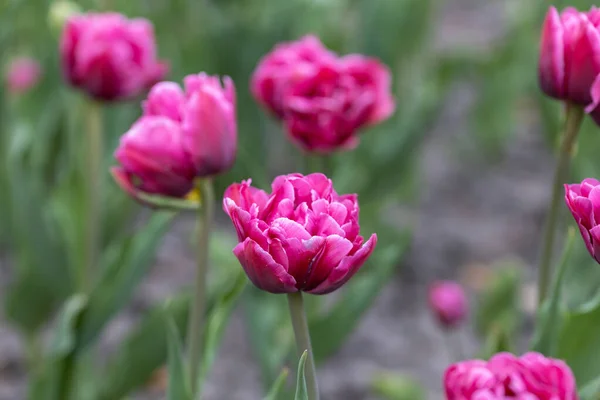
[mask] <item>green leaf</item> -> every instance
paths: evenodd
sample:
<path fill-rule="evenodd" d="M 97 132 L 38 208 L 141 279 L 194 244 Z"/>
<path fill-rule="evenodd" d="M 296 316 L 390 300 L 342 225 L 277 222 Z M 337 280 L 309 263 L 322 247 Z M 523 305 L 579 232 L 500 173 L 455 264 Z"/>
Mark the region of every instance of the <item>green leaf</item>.
<path fill-rule="evenodd" d="M 55 357 L 64 356 L 74 351 L 77 339 L 77 330 L 80 320 L 88 303 L 87 297 L 82 294 L 76 294 L 67 300 L 58 317 L 54 333 L 54 338 L 51 347 L 51 354 Z"/>
<path fill-rule="evenodd" d="M 165 321 L 172 319 L 180 332 L 185 332 L 188 311 L 191 297 L 189 293 L 177 297 L 157 307 L 146 315 L 135 330 L 121 343 L 113 358 L 109 360 L 102 374 L 103 378 L 96 391 L 95 400 L 110 400 L 119 399 L 128 394 L 134 389 L 147 382 L 151 376 L 167 359 L 167 334 L 168 327 Z"/>
<path fill-rule="evenodd" d="M 564 324 L 560 334 L 560 339 L 558 349 L 558 358 L 563 359 L 571 368 L 574 374 L 579 387 L 584 387 L 597 378 L 600 374 L 600 343 L 598 339 L 600 336 L 600 304 L 593 309 L 587 311 L 570 313 Z"/>
<path fill-rule="evenodd" d="M 572 226 L 568 232 L 567 240 L 556 275 L 554 279 L 552 291 L 542 306 L 538 313 L 536 328 L 532 342 L 531 348 L 535 351 L 539 352 L 549 357 L 554 357 L 557 349 L 560 331 L 563 322 L 562 297 L 562 288 L 563 278 L 568 265 L 568 261 L 575 236 L 575 230 Z"/>
<path fill-rule="evenodd" d="M 289 368 L 284 368 L 273 384 L 267 395 L 263 400 L 278 400 L 281 392 L 287 380 L 289 373 Z"/>
<path fill-rule="evenodd" d="M 307 359 L 308 353 L 306 349 L 302 354 L 298 363 L 297 380 L 296 391 L 294 399 L 297 400 L 308 400 L 308 396 L 306 380 L 305 375 L 305 364 Z"/>
<path fill-rule="evenodd" d="M 173 213 L 163 212 L 155 212 L 143 230 L 134 234 L 124 243 L 117 243 L 106 251 L 104 261 L 107 266 L 103 271 L 102 277 L 91 293 L 89 304 L 89 309 L 82 322 L 82 330 L 80 346 L 85 347 L 97 337 L 104 326 L 116 312 L 122 308 L 130 298 L 135 288 L 143 277 L 150 266 L 159 242 L 167 230 L 174 215 Z"/>
<path fill-rule="evenodd" d="M 168 345 L 168 374 L 169 378 L 168 382 L 167 397 L 168 400 L 192 400 L 191 390 L 186 372 L 186 367 L 184 363 L 183 352 L 181 341 L 181 337 L 173 320 L 169 320 L 167 323 L 168 327 L 168 335 L 167 339 Z"/>

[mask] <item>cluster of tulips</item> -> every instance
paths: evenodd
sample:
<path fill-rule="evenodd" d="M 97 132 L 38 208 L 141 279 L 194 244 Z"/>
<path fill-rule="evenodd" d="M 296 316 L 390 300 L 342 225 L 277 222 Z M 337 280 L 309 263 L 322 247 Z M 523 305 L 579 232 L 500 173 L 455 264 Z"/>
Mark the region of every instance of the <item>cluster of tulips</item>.
<path fill-rule="evenodd" d="M 145 19 L 129 19 L 117 13 L 73 14 L 65 24 L 60 44 L 63 78 L 96 102 L 116 102 L 135 98 L 147 92 L 139 119 L 124 133 L 114 155 L 119 164 L 111 169 L 116 183 L 136 201 L 151 208 L 198 209 L 200 214 L 199 265 L 187 345 L 191 383 L 197 380 L 206 279 L 208 242 L 214 206 L 212 178 L 229 170 L 235 162 L 237 149 L 236 90 L 232 79 L 199 73 L 186 76 L 181 84 L 165 81 L 169 64 L 158 60 L 152 24 Z M 360 233 L 358 195 L 337 193 L 331 180 L 322 173 L 292 173 L 274 178 L 270 193 L 253 186 L 251 179 L 227 187 L 221 204 L 234 226 L 239 242 L 233 251 L 251 282 L 261 290 L 277 294 L 287 293 L 298 350 L 308 352 L 306 380 L 309 400 L 320 398 L 307 324 L 303 309 L 302 292 L 321 296 L 341 288 L 361 267 L 377 246 L 377 234 L 365 239 Z M 394 113 L 390 71 L 378 60 L 358 54 L 339 56 L 326 48 L 316 36 L 306 36 L 296 41 L 279 44 L 259 62 L 250 82 L 251 93 L 270 115 L 279 120 L 290 140 L 304 152 L 323 156 L 357 147 L 363 128 L 384 121 Z M 551 7 L 543 26 L 538 76 L 542 92 L 566 104 L 566 125 L 556 170 L 540 269 L 540 304 L 545 300 L 551 275 L 550 260 L 555 241 L 560 203 L 560 188 L 564 186 L 566 203 L 576 221 L 589 253 L 600 263 L 600 181 L 590 178 L 579 184 L 564 185 L 572 151 L 585 111 L 600 124 L 600 10 L 594 8 L 585 13 L 569 8 L 560 13 Z M 578 398 L 574 375 L 564 362 L 532 351 L 521 356 L 500 352 L 487 361 L 467 360 L 448 366 L 443 381 L 447 400 L 497 400 L 504 399 L 573 400 Z M 461 287 L 452 281 L 433 284 L 429 296 L 431 308 L 443 326 L 450 328 L 462 322 L 467 312 L 467 299 Z M 6 77 L 10 91 L 24 92 L 38 81 L 42 69 L 32 59 L 20 59 L 11 64 Z"/>

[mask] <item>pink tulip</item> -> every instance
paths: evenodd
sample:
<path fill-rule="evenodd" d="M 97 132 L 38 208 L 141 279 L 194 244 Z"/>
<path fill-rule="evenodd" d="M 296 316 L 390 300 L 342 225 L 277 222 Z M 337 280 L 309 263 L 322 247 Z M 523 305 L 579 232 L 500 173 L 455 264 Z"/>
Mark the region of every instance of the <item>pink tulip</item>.
<path fill-rule="evenodd" d="M 118 184 L 127 192 L 135 198 L 138 198 L 137 191 L 171 197 L 183 197 L 193 188 L 196 172 L 190 156 L 184 144 L 181 128 L 176 122 L 165 117 L 155 116 L 143 117 L 134 124 L 130 130 L 121 137 L 120 144 L 115 153 L 115 157 L 122 166 L 113 168 L 112 172 Z"/>
<path fill-rule="evenodd" d="M 26 92 L 35 86 L 39 81 L 41 74 L 41 66 L 34 58 L 22 57 L 14 60 L 9 64 L 6 74 L 6 83 L 9 91 L 13 93 L 22 93 Z"/>
<path fill-rule="evenodd" d="M 205 177 L 225 172 L 232 166 L 235 160 L 237 144 L 237 132 L 235 114 L 235 88 L 232 80 L 227 77 L 223 88 L 218 77 L 203 74 L 189 75 L 184 80 L 185 91 L 175 82 L 160 82 L 153 86 L 143 104 L 144 114 L 122 138 L 115 155 L 121 166 L 113 169 L 113 174 L 118 184 L 136 199 L 138 191 L 170 197 L 183 197 L 193 188 L 195 177 Z"/>
<path fill-rule="evenodd" d="M 224 88 L 217 76 L 210 76 L 203 73 L 196 75 L 190 75 L 184 78 L 185 92 L 177 84 L 170 82 L 162 82 L 153 87 L 144 106 L 145 115 L 159 115 L 167 117 L 180 124 L 183 137 L 183 142 L 196 168 L 197 176 L 209 176 L 224 172 L 232 167 L 236 157 L 237 145 L 236 104 L 235 87 L 233 81 L 228 77 L 224 77 Z"/>
<path fill-rule="evenodd" d="M 312 35 L 308 35 L 295 42 L 290 42 L 279 44 L 271 52 L 261 59 L 252 77 L 251 84 L 251 92 L 258 102 L 268 109 L 275 115 L 282 119 L 284 114 L 283 97 L 285 90 L 290 83 L 312 72 L 321 63 L 335 60 L 335 54 L 325 48 L 318 38 Z"/>
<path fill-rule="evenodd" d="M 600 72 L 600 33 L 598 29 L 600 25 L 600 10 L 594 7 L 588 12 L 580 12 L 573 8 L 569 7 L 559 14 L 555 7 L 550 7 L 545 20 L 542 32 L 539 67 L 539 79 L 542 90 L 548 95 L 557 99 L 570 101 L 583 106 L 587 106 L 592 102 L 591 89 L 593 83 Z"/>
<path fill-rule="evenodd" d="M 472 360 L 460 362 L 449 366 L 444 375 L 444 386 L 447 400 L 502 400 L 506 399 L 539 400 L 577 400 L 578 396 L 574 377 L 571 370 L 563 361 L 545 357 L 539 353 L 529 352 L 519 358 L 509 353 L 499 353 L 492 357 L 488 362 L 480 360 Z"/>
<path fill-rule="evenodd" d="M 273 293 L 287 293 L 303 291 L 315 294 L 326 294 L 338 289 L 358 271 L 372 252 L 378 238 L 374 233 L 366 242 L 359 234 L 359 208 L 356 195 L 338 195 L 333 188 L 332 183 L 326 176 L 317 173 L 308 175 L 294 174 L 278 177 L 273 181 L 271 194 L 250 186 L 251 180 L 232 185 L 226 190 L 223 203 L 224 210 L 230 217 L 237 232 L 240 243 L 234 248 L 234 252 L 249 278 L 258 288 Z"/>
<path fill-rule="evenodd" d="M 592 178 L 586 178 L 579 184 L 575 184 L 565 185 L 565 197 L 566 203 L 577 223 L 583 239 L 589 252 L 596 261 L 600 263 L 600 182 Z"/>
<path fill-rule="evenodd" d="M 115 13 L 89 13 L 72 16 L 67 22 L 63 31 L 60 45 L 63 73 L 70 84 L 83 90 L 96 99 L 107 101 L 116 101 L 135 97 L 163 78 L 168 69 L 165 63 L 157 61 L 154 33 L 152 24 L 144 19 L 127 20 L 123 15 Z"/>
<path fill-rule="evenodd" d="M 291 138 L 305 150 L 326 153 L 345 148 L 352 148 L 358 144 L 357 132 L 364 126 L 377 123 L 389 117 L 394 111 L 394 102 L 390 94 L 391 78 L 387 68 L 375 60 L 358 55 L 351 55 L 329 63 L 324 63 L 302 78 L 291 83 L 284 98 L 284 122 Z"/>
<path fill-rule="evenodd" d="M 453 327 L 461 323 L 465 318 L 468 312 L 468 299 L 463 289 L 458 283 L 451 281 L 439 281 L 433 283 L 429 289 L 429 304 L 432 311 L 442 326 L 449 328 Z"/>

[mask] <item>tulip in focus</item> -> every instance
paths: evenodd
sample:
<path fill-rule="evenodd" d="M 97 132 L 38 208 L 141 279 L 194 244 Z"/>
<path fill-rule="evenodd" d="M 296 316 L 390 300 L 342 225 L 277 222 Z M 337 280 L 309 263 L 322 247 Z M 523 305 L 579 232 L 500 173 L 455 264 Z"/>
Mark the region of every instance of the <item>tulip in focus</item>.
<path fill-rule="evenodd" d="M 583 239 L 590 254 L 596 261 L 600 263 L 600 226 L 598 217 L 600 214 L 600 182 L 592 178 L 586 178 L 579 184 L 571 184 L 565 185 L 565 201 L 578 226 Z"/>
<path fill-rule="evenodd" d="M 113 13 L 89 13 L 73 15 L 67 22 L 62 34 L 60 45 L 63 73 L 67 81 L 72 85 L 81 89 L 96 99 L 106 101 L 118 101 L 138 96 L 165 76 L 168 69 L 166 64 L 157 60 L 156 48 L 153 27 L 149 21 L 140 18 L 129 20 L 121 14 Z"/>
<path fill-rule="evenodd" d="M 462 287 L 458 283 L 451 281 L 439 281 L 433 283 L 429 289 L 429 305 L 435 316 L 443 327 L 450 328 L 454 327 L 461 323 L 465 318 L 468 312 L 468 299 Z"/>
<path fill-rule="evenodd" d="M 598 28 L 600 24 L 600 10 L 593 6 L 588 12 L 580 12 L 571 7 L 567 8 L 559 14 L 555 7 L 550 7 L 545 19 L 541 38 L 539 68 L 539 79 L 542 90 L 548 95 L 554 98 L 571 102 L 583 106 L 588 106 L 592 101 L 591 88 L 600 71 L 600 32 Z"/>
<path fill-rule="evenodd" d="M 41 75 L 41 66 L 34 58 L 22 57 L 14 60 L 8 65 L 5 78 L 8 90 L 13 93 L 23 93 L 28 91 L 38 83 Z"/>
<path fill-rule="evenodd" d="M 396 107 L 391 94 L 391 82 L 390 71 L 377 60 L 360 55 L 351 55 L 339 57 L 325 48 L 315 36 L 307 36 L 296 42 L 280 44 L 270 53 L 261 60 L 252 78 L 252 92 L 257 101 L 266 107 L 275 115 L 283 121 L 287 131 L 293 141 L 306 151 L 325 153 L 354 147 L 358 142 L 357 134 L 362 127 L 378 123 L 390 117 Z"/>
<path fill-rule="evenodd" d="M 492 400 L 509 399 L 562 400 L 577 400 L 578 396 L 574 377 L 571 370 L 563 361 L 545 357 L 540 353 L 531 352 L 519 357 L 509 353 L 498 353 L 488 361 L 478 360 L 470 360 L 457 363 L 449 366 L 444 375 L 444 384 L 446 400 Z"/>
<path fill-rule="evenodd" d="M 334 189 L 331 181 L 323 174 L 316 173 L 311 175 L 292 174 L 278 177 L 273 181 L 271 194 L 250 186 L 251 180 L 232 185 L 226 190 L 223 203 L 224 210 L 230 217 L 237 232 L 240 243 L 235 247 L 234 252 L 249 278 L 258 288 L 273 293 L 290 293 L 303 291 L 314 294 L 326 294 L 335 291 L 344 284 L 358 271 L 375 248 L 377 237 L 374 233 L 366 242 L 359 234 L 359 208 L 356 194 L 338 195 Z"/>
<path fill-rule="evenodd" d="M 193 187 L 195 178 L 211 176 L 227 171 L 234 164 L 237 145 L 237 132 L 235 114 L 235 88 L 232 80 L 226 77 L 222 86 L 219 78 L 202 73 L 197 75 L 189 75 L 184 80 L 185 91 L 175 82 L 161 82 L 154 86 L 143 104 L 144 114 L 122 138 L 115 155 L 121 166 L 113 168 L 113 175 L 120 186 L 136 199 L 138 190 L 149 194 L 179 198 L 186 196 Z"/>

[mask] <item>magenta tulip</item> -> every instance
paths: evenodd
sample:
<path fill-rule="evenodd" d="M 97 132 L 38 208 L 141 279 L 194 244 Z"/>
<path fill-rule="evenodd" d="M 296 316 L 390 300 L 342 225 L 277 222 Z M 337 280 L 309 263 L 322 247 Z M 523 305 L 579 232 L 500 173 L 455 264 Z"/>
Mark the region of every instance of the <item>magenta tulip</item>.
<path fill-rule="evenodd" d="M 378 123 L 390 117 L 396 107 L 391 92 L 391 78 L 389 70 L 377 60 L 360 55 L 351 55 L 340 57 L 325 48 L 316 36 L 307 36 L 296 42 L 284 43 L 276 46 L 274 50 L 262 59 L 253 75 L 251 87 L 254 97 L 274 115 L 283 121 L 287 132 L 292 140 L 306 151 L 325 153 L 354 147 L 358 142 L 357 133 L 365 126 Z"/>
<path fill-rule="evenodd" d="M 557 99 L 570 101 L 583 106 L 587 106 L 592 102 L 591 89 L 593 83 L 600 72 L 600 32 L 598 28 L 600 24 L 600 10 L 594 7 L 588 12 L 580 12 L 571 7 L 567 8 L 559 14 L 555 7 L 550 7 L 545 20 L 541 37 L 539 69 L 539 79 L 542 90 L 548 95 Z"/>
<path fill-rule="evenodd" d="M 224 88 L 219 78 L 202 73 L 197 75 L 190 75 L 184 78 L 185 92 L 177 84 L 170 82 L 163 82 L 154 86 L 144 106 L 145 115 L 158 115 L 167 117 L 180 124 L 184 143 L 196 168 L 197 176 L 202 177 L 222 173 L 230 169 L 235 161 L 237 148 L 236 101 L 234 82 L 228 77 L 224 77 Z"/>
<path fill-rule="evenodd" d="M 358 142 L 358 132 L 362 127 L 377 123 L 388 118 L 394 111 L 394 102 L 390 94 L 391 84 L 390 74 L 386 67 L 375 60 L 358 55 L 351 55 L 329 63 L 324 63 L 310 73 L 290 84 L 284 98 L 284 123 L 293 141 L 306 151 L 326 153 L 341 149 L 353 148 Z"/>
<path fill-rule="evenodd" d="M 457 326 L 465 319 L 468 312 L 468 299 L 461 285 L 452 281 L 439 281 L 433 283 L 429 289 L 429 306 L 435 316 L 443 327 L 449 328 Z"/>
<path fill-rule="evenodd" d="M 129 20 L 119 13 L 90 13 L 75 15 L 68 20 L 63 31 L 60 46 L 63 72 L 67 81 L 72 85 L 81 89 L 94 98 L 105 101 L 115 101 L 127 99 L 137 96 L 164 77 L 168 69 L 166 64 L 157 60 L 155 40 L 152 23 L 144 19 Z"/>
<path fill-rule="evenodd" d="M 26 92 L 35 86 L 39 81 L 41 74 L 41 66 L 35 59 L 27 57 L 20 57 L 11 61 L 6 72 L 5 80 L 9 91 L 13 93 L 22 93 Z"/>
<path fill-rule="evenodd" d="M 471 360 L 460 362 L 449 366 L 444 375 L 444 384 L 446 400 L 499 400 L 503 399 L 568 400 L 577 400 L 578 396 L 574 377 L 571 370 L 563 361 L 546 357 L 538 353 L 531 352 L 519 357 L 509 353 L 499 353 L 492 357 L 489 361 Z"/>
<path fill-rule="evenodd" d="M 600 263 L 600 182 L 592 178 L 586 178 L 579 184 L 575 184 L 565 185 L 565 201 L 579 227 L 580 232 L 589 252 L 596 261 Z"/>
<path fill-rule="evenodd" d="M 136 199 L 138 191 L 153 194 L 171 197 L 183 197 L 193 188 L 196 172 L 190 156 L 184 144 L 182 131 L 180 125 L 165 117 L 152 116 L 143 117 L 133 125 L 131 129 L 121 137 L 120 144 L 115 153 L 115 157 L 122 166 L 113 168 L 113 175 L 120 186 Z"/>
<path fill-rule="evenodd" d="M 258 102 L 279 118 L 283 118 L 284 112 L 283 98 L 286 89 L 291 83 L 310 73 L 322 63 L 334 61 L 336 57 L 334 53 L 325 48 L 318 38 L 312 35 L 308 35 L 295 42 L 288 42 L 277 45 L 271 52 L 261 59 L 252 77 L 251 84 L 251 92 Z"/>
<path fill-rule="evenodd" d="M 113 175 L 120 186 L 138 200 L 138 191 L 169 197 L 183 197 L 192 189 L 195 177 L 205 177 L 225 172 L 232 166 L 235 160 L 237 144 L 237 132 L 235 114 L 235 88 L 231 79 L 225 78 L 223 88 L 218 77 L 213 77 L 203 73 L 196 75 L 190 75 L 185 78 L 185 91 L 175 82 L 162 82 L 153 86 L 146 100 L 143 104 L 144 114 L 122 138 L 115 155 L 121 166 L 113 169 Z"/>
<path fill-rule="evenodd" d="M 315 294 L 327 294 L 341 287 L 358 271 L 375 248 L 377 237 L 374 233 L 366 242 L 359 234 L 359 208 L 356 194 L 338 195 L 327 177 L 319 173 L 307 175 L 293 174 L 278 177 L 273 181 L 271 194 L 252 187 L 249 181 L 231 185 L 226 191 L 223 203 L 224 210 L 230 217 L 237 232 L 240 243 L 235 247 L 234 252 L 249 278 L 258 288 L 273 293 L 288 293 L 303 291 Z"/>

